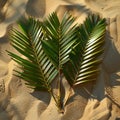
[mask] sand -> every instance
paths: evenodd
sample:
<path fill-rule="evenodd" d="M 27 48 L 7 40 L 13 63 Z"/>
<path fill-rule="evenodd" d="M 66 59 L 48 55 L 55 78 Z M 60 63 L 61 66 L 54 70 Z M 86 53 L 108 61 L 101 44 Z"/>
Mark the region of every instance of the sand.
<path fill-rule="evenodd" d="M 3 6 L 0 5 L 0 11 L 1 9 L 0 16 L 0 120 L 113 120 L 120 119 L 120 93 L 119 95 L 120 87 L 120 12 L 119 14 L 120 8 L 120 0 L 33 0 L 35 1 L 29 0 L 7 0 L 6 4 Z M 13 27 L 18 19 L 23 15 L 23 16 L 27 14 L 35 17 L 39 19 L 43 19 L 44 18 L 53 11 L 57 11 L 60 20 L 63 15 L 65 11 L 70 11 L 73 16 L 78 17 L 76 23 L 82 23 L 85 19 L 88 14 L 92 12 L 95 13 L 99 13 L 103 17 L 107 18 L 107 23 L 106 44 L 104 57 L 103 62 L 101 66 L 101 71 L 96 84 L 90 83 L 84 85 L 80 85 L 74 88 L 74 89 L 69 100 L 66 104 L 64 114 L 58 112 L 57 108 L 54 101 L 47 92 L 35 91 L 31 89 L 27 88 L 23 80 L 14 76 L 13 74 L 13 70 L 16 66 L 15 65 L 16 63 L 10 59 L 5 50 L 10 50 L 16 52 L 11 46 L 8 39 L 8 34 L 7 34 L 11 27 Z M 64 91 L 65 98 L 67 98 L 69 94 L 69 90 L 70 86 L 64 79 L 63 85 L 66 89 Z M 87 90 L 83 89 L 86 88 Z"/>

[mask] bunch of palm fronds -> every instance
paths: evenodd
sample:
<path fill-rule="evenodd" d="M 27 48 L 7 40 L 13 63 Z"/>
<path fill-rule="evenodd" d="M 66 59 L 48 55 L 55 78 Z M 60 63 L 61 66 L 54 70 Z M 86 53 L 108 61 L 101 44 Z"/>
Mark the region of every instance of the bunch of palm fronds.
<path fill-rule="evenodd" d="M 8 53 L 14 61 L 18 63 L 19 70 L 15 70 L 17 76 L 28 82 L 26 84 L 35 89 L 40 90 L 44 90 L 48 91 L 55 101 L 58 108 L 62 110 L 63 104 L 61 98 L 61 83 L 62 75 L 66 76 L 66 79 L 71 86 L 72 87 L 78 84 L 91 81 L 96 80 L 97 76 L 99 72 L 99 66 L 101 62 L 100 55 L 102 54 L 103 50 L 104 39 L 106 23 L 105 25 L 105 19 L 101 19 L 98 15 L 89 15 L 86 19 L 82 25 L 74 25 L 75 18 L 70 15 L 66 13 L 63 17 L 61 21 L 59 19 L 56 13 L 52 13 L 48 18 L 43 21 L 36 20 L 30 17 L 29 19 L 21 20 L 18 23 L 20 30 L 14 28 L 10 33 L 10 37 L 11 45 L 20 53 L 24 56 L 24 58 L 12 52 L 8 51 Z M 59 91 L 58 95 L 54 94 L 53 89 L 51 85 L 52 81 L 57 77 L 58 87 Z"/>

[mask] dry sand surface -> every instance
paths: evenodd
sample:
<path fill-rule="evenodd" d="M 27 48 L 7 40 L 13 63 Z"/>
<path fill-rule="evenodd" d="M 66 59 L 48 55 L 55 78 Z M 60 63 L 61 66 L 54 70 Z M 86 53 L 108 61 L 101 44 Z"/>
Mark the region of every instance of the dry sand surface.
<path fill-rule="evenodd" d="M 116 120 L 120 119 L 120 93 L 119 95 L 120 89 L 120 0 L 13 0 L 15 1 L 9 0 L 0 0 L 0 120 Z M 70 11 L 72 15 L 78 17 L 77 22 L 81 24 L 88 14 L 92 12 L 99 13 L 103 17 L 107 18 L 107 24 L 106 44 L 104 58 L 103 62 L 101 66 L 101 72 L 98 78 L 96 85 L 92 83 L 87 84 L 83 86 L 79 85 L 73 90 L 70 98 L 66 105 L 64 114 L 58 112 L 53 99 L 46 92 L 34 91 L 31 89 L 29 89 L 25 86 L 24 81 L 14 76 L 13 75 L 13 70 L 16 66 L 15 65 L 16 63 L 12 61 L 8 55 L 7 56 L 6 50 L 10 50 L 16 52 L 9 43 L 8 36 L 8 32 L 10 28 L 14 26 L 16 21 L 23 15 L 27 15 L 26 14 L 42 19 L 46 16 L 53 11 L 57 11 L 60 19 L 66 11 Z M 62 85 L 66 87 L 65 91 L 65 97 L 68 97 L 69 87 L 68 83 L 64 80 Z M 84 86 L 90 94 L 83 89 Z"/>

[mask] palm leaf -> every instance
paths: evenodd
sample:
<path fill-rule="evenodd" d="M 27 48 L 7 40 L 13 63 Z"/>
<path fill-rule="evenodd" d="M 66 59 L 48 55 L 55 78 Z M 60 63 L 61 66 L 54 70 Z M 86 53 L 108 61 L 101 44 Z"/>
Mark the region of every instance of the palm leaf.
<path fill-rule="evenodd" d="M 100 55 L 102 54 L 103 50 L 104 39 L 106 23 L 105 25 L 105 19 L 100 19 L 100 17 L 95 15 L 92 15 L 88 17 L 83 24 L 78 27 L 78 39 L 76 43 L 75 43 L 69 56 L 70 60 L 64 67 L 63 71 L 66 78 L 71 85 L 71 86 L 91 81 L 96 80 L 97 76 L 99 72 L 99 66 L 101 62 L 101 58 Z"/>
<path fill-rule="evenodd" d="M 65 63 L 69 61 L 69 53 L 70 53 L 72 49 L 71 49 L 73 45 L 76 41 L 77 34 L 76 29 L 76 25 L 73 25 L 75 18 L 74 18 L 70 15 L 66 13 L 63 17 L 61 21 L 59 19 L 56 13 L 52 13 L 45 21 L 44 19 L 43 25 L 43 29 L 45 37 L 46 38 L 42 43 L 44 50 L 53 64 L 54 64 L 59 73 L 58 79 L 57 82 L 57 87 L 58 91 L 57 92 L 58 104 L 59 108 L 63 108 L 63 103 L 61 91 L 61 84 L 62 78 L 61 76 L 62 72 L 62 68 Z"/>
<path fill-rule="evenodd" d="M 53 63 L 60 72 L 60 68 L 61 70 L 64 63 L 65 64 L 69 59 L 69 54 L 71 50 L 72 45 L 75 43 L 76 39 L 76 25 L 73 25 L 73 24 L 75 20 L 75 18 L 71 17 L 73 16 L 67 14 L 67 13 L 64 15 L 62 20 L 60 21 L 56 13 L 52 13 L 48 18 L 49 19 L 44 20 L 43 25 L 44 32 L 46 37 L 46 40 L 44 41 L 42 41 L 44 49 L 47 54 Z"/>
<path fill-rule="evenodd" d="M 48 92 L 51 88 L 50 85 L 53 80 L 56 76 L 58 72 L 48 58 L 43 50 L 42 44 L 41 42 L 44 38 L 41 25 L 41 22 L 38 21 L 32 18 L 27 19 L 29 20 L 23 20 L 19 21 L 19 23 L 21 30 L 13 29 L 10 33 L 10 37 L 11 45 L 20 53 L 24 56 L 24 58 L 14 53 L 8 51 L 8 53 L 12 58 L 14 61 L 18 63 L 19 70 L 15 70 L 17 76 L 18 76 L 24 80 L 27 81 L 27 85 L 28 85 L 35 89 L 42 90 L 48 90 Z"/>

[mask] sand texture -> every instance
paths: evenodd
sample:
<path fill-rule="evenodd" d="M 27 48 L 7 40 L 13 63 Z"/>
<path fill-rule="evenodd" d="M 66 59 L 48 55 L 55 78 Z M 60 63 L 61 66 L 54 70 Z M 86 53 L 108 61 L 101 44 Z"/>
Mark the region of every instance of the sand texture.
<path fill-rule="evenodd" d="M 119 95 L 120 89 L 120 0 L 13 0 L 0 0 L 0 120 L 119 120 L 120 118 L 120 93 Z M 70 99 L 67 102 L 64 110 L 65 110 L 64 114 L 58 112 L 53 99 L 47 92 L 35 91 L 29 88 L 27 88 L 23 80 L 14 76 L 13 73 L 14 73 L 13 69 L 16 68 L 16 63 L 10 59 L 5 50 L 9 50 L 15 52 L 16 52 L 12 47 L 9 42 L 8 37 L 8 31 L 13 27 L 14 27 L 16 22 L 21 16 L 28 15 L 35 17 L 39 19 L 42 19 L 54 11 L 57 11 L 60 20 L 65 12 L 66 11 L 70 11 L 73 16 L 77 17 L 76 23 L 82 23 L 85 19 L 88 14 L 92 12 L 100 14 L 103 17 L 107 19 L 107 26 L 105 50 L 103 62 L 101 66 L 101 71 L 96 84 L 90 83 L 84 85 L 80 85 L 74 88 L 74 89 L 71 93 Z M 65 88 L 64 91 L 64 95 L 67 99 L 69 93 L 70 85 L 63 79 L 62 83 Z M 86 88 L 87 90 L 83 89 Z"/>

